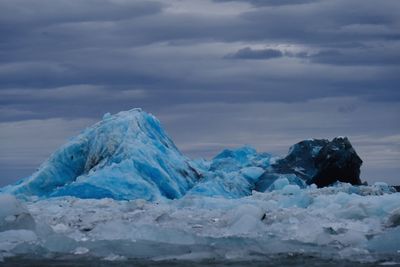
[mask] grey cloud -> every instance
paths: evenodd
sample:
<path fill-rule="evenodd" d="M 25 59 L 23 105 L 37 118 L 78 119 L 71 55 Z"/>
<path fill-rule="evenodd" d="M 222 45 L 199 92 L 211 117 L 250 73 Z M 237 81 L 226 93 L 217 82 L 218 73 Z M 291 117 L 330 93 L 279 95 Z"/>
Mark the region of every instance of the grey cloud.
<path fill-rule="evenodd" d="M 229 54 L 225 56 L 225 58 L 232 59 L 267 59 L 278 58 L 283 56 L 283 54 L 280 50 L 272 49 L 253 49 L 249 47 L 245 47 L 232 54 Z"/>
<path fill-rule="evenodd" d="M 330 50 L 324 50 L 315 54 L 309 56 L 312 62 L 325 64 L 344 65 L 365 65 L 369 66 L 374 65 L 400 65 L 400 55 L 398 52 L 400 47 L 397 48 L 397 50 L 389 51 L 381 47 L 378 49 L 383 51 L 378 51 L 375 49 L 357 49 L 357 51 L 350 51 Z"/>
<path fill-rule="evenodd" d="M 0 91 L 0 104 L 4 107 L 0 116 L 0 121 L 14 121 L 30 119 L 44 119 L 61 117 L 66 118 L 75 118 L 83 117 L 88 118 L 93 117 L 97 117 L 107 112 L 107 110 L 115 112 L 120 108 L 125 109 L 129 109 L 133 106 L 141 106 L 141 102 L 146 98 L 146 93 L 144 90 L 131 88 L 131 89 L 116 90 L 115 94 L 111 94 L 111 91 L 101 86 L 87 85 L 83 84 L 77 85 L 37 90 L 38 89 L 8 89 Z"/>
<path fill-rule="evenodd" d="M 214 0 L 212 1 L 219 2 L 235 2 L 233 1 L 242 2 L 246 2 L 251 4 L 255 6 L 275 6 L 294 5 L 305 4 L 318 2 L 321 0 Z"/>
<path fill-rule="evenodd" d="M 16 62 L 1 64 L 0 67 L 0 78 L 2 87 L 15 86 L 41 86 L 45 87 L 50 86 L 54 86 L 54 81 L 58 79 L 64 80 L 69 78 L 70 76 L 68 67 L 61 63 L 48 61 L 29 61 L 27 62 Z"/>
<path fill-rule="evenodd" d="M 352 1 L 324 1 L 313 5 L 291 6 L 286 6 L 279 8 L 265 8 L 245 13 L 241 16 L 246 20 L 253 24 L 258 24 L 260 27 L 258 32 L 265 38 L 298 42 L 315 43 L 322 45 L 329 45 L 333 43 L 339 44 L 372 40 L 391 40 L 398 39 L 400 33 L 397 26 L 400 18 L 396 15 L 400 9 L 400 3 L 395 1 L 389 1 L 377 6 L 375 1 L 362 1 L 354 0 Z M 375 30 L 362 30 L 362 27 L 376 25 Z M 256 31 L 253 39 L 258 37 Z"/>
<path fill-rule="evenodd" d="M 65 122 L 58 135 L 67 137 L 71 132 L 66 128 L 74 126 L 70 122 L 85 118 L 91 121 L 105 113 L 140 107 L 159 116 L 184 150 L 196 155 L 210 155 L 224 146 L 235 146 L 254 139 L 260 149 L 270 150 L 268 146 L 278 144 L 272 150 L 281 152 L 294 142 L 311 136 L 322 137 L 350 132 L 351 137 L 366 133 L 370 139 L 396 135 L 398 131 L 398 105 L 400 101 L 399 78 L 399 1 L 349 0 L 326 1 L 290 0 L 242 1 L 253 5 L 236 4 L 228 0 L 207 1 L 208 12 L 191 6 L 196 0 L 186 2 L 176 1 L 95 1 L 6 0 L 0 3 L 0 123 L 24 123 L 36 118 L 47 131 L 58 124 L 43 122 L 59 119 Z M 383 152 L 390 144 L 374 144 L 360 141 L 360 148 L 366 156 L 373 151 L 373 145 L 379 150 L 371 160 L 375 162 L 382 155 L 387 168 L 396 169 L 394 162 L 395 155 Z M 0 163 L 0 173 L 11 173 L 19 167 L 15 156 L 14 160 Z M 36 148 L 32 148 L 31 156 L 20 169 L 33 165 Z M 321 104 L 327 98 L 335 98 L 327 112 Z M 9 139 L 9 143 L 18 148 L 19 139 Z M 225 8 L 230 12 L 217 13 L 221 8 Z M 28 143 L 34 139 L 16 135 L 20 139 L 27 138 Z M 348 98 L 355 98 L 360 101 L 344 101 Z M 369 171 L 377 173 L 377 165 Z"/>
<path fill-rule="evenodd" d="M 232 61 L 219 58 L 202 59 L 201 55 L 176 56 L 167 49 L 164 56 L 159 55 L 152 57 L 145 54 L 156 50 L 156 47 L 147 51 L 141 50 L 133 54 L 130 50 L 118 55 L 109 51 L 103 54 L 93 53 L 71 54 L 66 51 L 65 55 L 74 61 L 82 56 L 82 61 L 66 64 L 69 68 L 57 75 L 53 72 L 35 72 L 34 67 L 30 68 L 34 74 L 28 77 L 25 68 L 16 69 L 13 80 L 9 82 L 12 86 L 0 89 L 0 104 L 11 112 L 2 112 L 0 120 L 35 118 L 63 117 L 74 118 L 84 116 L 89 117 L 98 116 L 108 111 L 114 112 L 134 106 L 140 106 L 148 110 L 160 111 L 163 107 L 185 103 L 204 103 L 216 101 L 231 103 L 239 102 L 250 103 L 255 101 L 276 102 L 297 102 L 329 96 L 337 96 L 356 95 L 372 101 L 398 101 L 400 97 L 397 87 L 398 76 L 396 70 L 390 71 L 380 66 L 361 68 L 357 66 L 348 66 L 345 70 L 336 65 L 318 66 L 312 64 L 296 62 L 298 58 L 277 58 L 275 62 L 254 60 L 244 63 L 239 60 Z M 6 74 L 3 79 L 11 79 Z M 112 64 L 118 58 L 118 63 Z M 24 111 L 18 113 L 14 110 Z M 23 76 L 25 80 L 18 78 Z M 17 72 L 20 69 L 24 72 Z"/>
<path fill-rule="evenodd" d="M 47 0 L 30 1 L 22 0 L 5 0 L 0 2 L 0 23 L 4 26 L 14 26 L 18 25 L 22 26 L 45 25 L 61 23 L 71 23 L 95 21 L 115 21 L 132 18 L 145 15 L 160 13 L 164 5 L 158 2 L 152 1 L 126 1 L 94 0 L 74 1 L 62 0 L 55 1 Z"/>
<path fill-rule="evenodd" d="M 6 0 L 0 2 L 0 34 L 2 37 L 0 41 L 0 60 L 7 60 L 10 56 L 10 51 L 13 51 L 15 59 L 18 59 L 18 53 L 27 51 L 31 56 L 42 57 L 47 57 L 53 50 L 62 49 L 81 48 L 89 44 L 88 40 L 99 41 L 110 33 L 114 24 L 124 20 L 133 20 L 140 17 L 161 13 L 165 5 L 154 1 L 119 1 L 103 0 L 97 1 L 91 0 L 77 1 L 59 0 L 61 1 L 41 0 L 36 1 L 16 0 Z M 58 31 L 51 31 L 54 27 Z M 95 44 L 90 41 L 90 45 Z M 97 45 L 104 46 L 99 43 Z"/>
<path fill-rule="evenodd" d="M 225 55 L 224 58 L 229 59 L 247 59 L 258 60 L 285 57 L 295 57 L 309 60 L 314 63 L 338 65 L 362 65 L 366 66 L 377 65 L 400 65 L 400 54 L 397 52 L 400 51 L 400 46 L 396 45 L 393 47 L 385 47 L 381 45 L 376 47 L 353 47 L 345 49 L 334 49 L 322 50 L 316 53 L 300 52 L 295 53 L 288 51 L 282 51 L 275 49 L 254 49 L 247 47 L 240 49 L 236 52 Z"/>
<path fill-rule="evenodd" d="M 335 98 L 321 98 L 303 102 L 287 103 L 271 102 L 267 103 L 260 101 L 252 103 L 226 103 L 222 102 L 206 103 L 192 103 L 169 106 L 155 112 L 151 110 L 159 119 L 179 148 L 193 158 L 214 156 L 220 149 L 228 147 L 232 148 L 247 144 L 254 146 L 260 151 L 267 151 L 279 155 L 285 155 L 290 145 L 304 139 L 312 137 L 319 138 L 332 138 L 338 135 L 345 135 L 349 137 L 357 151 L 364 160 L 362 178 L 372 182 L 380 178 L 384 178 L 386 182 L 395 183 L 399 169 L 400 142 L 398 116 L 400 112 L 398 103 L 371 103 L 355 97 L 337 97 Z M 61 119 L 29 120 L 18 122 L 6 122 L 0 123 L 0 151 L 5 152 L 0 155 L 0 175 L 4 176 L 10 168 L 18 169 L 18 173 L 25 175 L 32 171 L 52 152 L 69 138 L 101 118 L 101 113 L 94 119 Z M 338 109 L 343 106 L 353 106 L 358 107 L 351 112 L 342 113 Z M 9 181 L 17 178 L 16 173 L 8 172 Z M 384 171 L 385 177 L 379 171 Z"/>
<path fill-rule="evenodd" d="M 134 46 L 158 42 L 167 42 L 181 40 L 207 41 L 211 40 L 228 41 L 279 41 L 329 45 L 334 42 L 338 45 L 371 40 L 394 40 L 399 38 L 400 34 L 396 26 L 399 21 L 397 13 L 400 7 L 397 1 L 388 0 L 383 4 L 377 6 L 374 1 L 365 1 L 354 0 L 350 1 L 323 2 L 297 7 L 287 6 L 277 9 L 263 8 L 248 12 L 243 12 L 241 16 L 228 16 L 188 14 L 183 13 L 171 14 L 166 12 L 156 13 L 152 16 L 139 17 L 134 20 L 118 20 L 108 23 L 104 19 L 101 12 L 93 15 L 93 20 L 84 22 L 77 19 L 71 23 L 52 23 L 33 29 L 31 24 L 24 24 L 24 32 L 16 35 L 15 29 L 8 29 L 3 35 L 11 35 L 3 41 L 12 50 L 20 48 L 26 41 L 28 36 L 31 49 L 48 49 L 53 50 L 57 47 L 67 49 L 89 47 L 103 47 Z M 87 10 L 87 4 L 83 1 L 82 10 Z M 43 17 L 53 15 L 45 13 Z M 367 25 L 379 25 L 376 28 Z M 365 25 L 371 28 L 366 31 Z M 107 4 L 104 9 L 107 10 Z"/>

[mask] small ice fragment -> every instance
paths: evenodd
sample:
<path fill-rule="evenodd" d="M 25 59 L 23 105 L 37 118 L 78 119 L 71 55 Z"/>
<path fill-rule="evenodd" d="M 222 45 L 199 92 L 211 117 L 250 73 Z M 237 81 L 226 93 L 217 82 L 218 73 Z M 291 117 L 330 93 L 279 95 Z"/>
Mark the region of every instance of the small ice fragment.
<path fill-rule="evenodd" d="M 280 190 L 284 188 L 286 186 L 290 184 L 288 179 L 286 178 L 280 178 L 275 181 L 274 182 L 270 187 L 271 188 L 273 188 L 273 190 Z"/>
<path fill-rule="evenodd" d="M 386 224 L 389 227 L 395 227 L 400 225 L 400 208 L 398 208 L 394 210 L 390 213 L 388 220 Z"/>
<path fill-rule="evenodd" d="M 264 173 L 264 169 L 263 169 L 259 167 L 245 167 L 247 168 L 242 168 L 240 172 L 242 173 L 244 177 L 250 181 L 254 182 L 255 181 Z"/>
<path fill-rule="evenodd" d="M 18 200 L 12 195 L 4 194 L 0 194 L 0 231 L 15 229 L 35 229 L 35 222 L 33 218 L 25 206 Z"/>
<path fill-rule="evenodd" d="M 293 185 L 289 184 L 290 185 L 286 185 L 282 190 L 282 193 L 286 194 L 295 195 L 300 193 L 301 192 L 301 188 L 297 185 Z"/>
<path fill-rule="evenodd" d="M 58 224 L 50 227 L 57 233 L 63 233 L 67 232 L 69 228 L 64 224 L 60 223 Z"/>

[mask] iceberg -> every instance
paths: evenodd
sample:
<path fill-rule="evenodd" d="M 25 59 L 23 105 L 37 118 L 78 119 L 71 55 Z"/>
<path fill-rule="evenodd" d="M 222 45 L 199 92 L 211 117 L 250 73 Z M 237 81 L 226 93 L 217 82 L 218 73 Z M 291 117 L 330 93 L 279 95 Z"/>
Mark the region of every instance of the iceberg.
<path fill-rule="evenodd" d="M 97 198 L 131 199 L 138 198 L 155 201 L 161 198 L 173 199 L 181 197 L 200 178 L 200 174 L 191 166 L 191 162 L 179 151 L 160 125 L 159 121 L 153 116 L 144 112 L 140 109 L 134 109 L 129 111 L 119 113 L 113 116 L 106 114 L 102 121 L 85 130 L 59 149 L 46 161 L 40 166 L 39 170 L 29 177 L 13 186 L 4 189 L 3 191 L 18 195 L 34 195 L 42 197 L 52 197 L 69 195 L 81 198 Z"/>
<path fill-rule="evenodd" d="M 259 153 L 252 147 L 246 146 L 235 149 L 226 149 L 208 161 L 190 160 L 181 153 L 163 129 L 160 123 L 154 116 L 139 109 L 132 109 L 115 115 L 105 114 L 103 120 L 86 129 L 52 154 L 31 176 L 3 189 L 2 192 L 13 194 L 21 197 L 36 196 L 41 198 L 67 196 L 92 199 L 111 198 L 118 200 L 144 199 L 150 201 L 158 201 L 162 199 L 176 199 L 188 194 L 210 196 L 220 196 L 228 198 L 238 198 L 251 195 L 253 190 L 261 192 L 275 190 L 279 181 L 287 181 L 302 188 L 314 183 L 318 186 L 326 186 L 338 181 L 358 185 L 362 183 L 359 177 L 362 162 L 346 137 L 338 137 L 331 141 L 314 139 L 300 142 L 291 147 L 287 156 L 282 159 L 267 153 Z"/>
<path fill-rule="evenodd" d="M 38 258 L 56 260 L 60 257 L 82 260 L 121 261 L 140 259 L 159 262 L 172 260 L 193 261 L 209 260 L 262 262 L 293 257 L 317 258 L 323 260 L 342 260 L 374 264 L 379 263 L 400 264 L 400 194 L 392 187 L 384 183 L 362 184 L 360 177 L 361 160 L 346 137 L 337 137 L 332 140 L 314 139 L 302 141 L 292 146 L 285 158 L 257 151 L 250 146 L 224 150 L 213 158 L 192 160 L 181 153 L 154 116 L 138 108 L 113 115 L 105 114 L 103 120 L 86 129 L 57 150 L 30 176 L 0 190 L 0 261 Z"/>

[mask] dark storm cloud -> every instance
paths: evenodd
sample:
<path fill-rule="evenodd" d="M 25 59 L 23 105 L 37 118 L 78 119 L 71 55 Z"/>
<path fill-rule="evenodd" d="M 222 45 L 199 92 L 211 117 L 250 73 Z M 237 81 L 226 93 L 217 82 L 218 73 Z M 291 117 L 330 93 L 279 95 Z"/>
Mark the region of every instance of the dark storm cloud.
<path fill-rule="evenodd" d="M 283 54 L 280 50 L 272 49 L 251 49 L 250 47 L 246 47 L 239 50 L 235 53 L 226 55 L 225 58 L 232 59 L 267 59 L 278 58 L 283 56 Z"/>
<path fill-rule="evenodd" d="M 288 145 L 303 138 L 348 132 L 355 138 L 366 133 L 372 134 L 360 143 L 366 154 L 373 150 L 370 140 L 398 135 L 400 118 L 396 114 L 400 98 L 400 29 L 400 1 L 350 0 L 325 1 L 299 0 L 185 0 L 132 1 L 118 0 L 36 0 L 2 0 L 0 6 L 0 121 L 3 132 L 7 129 L 7 135 L 0 140 L 0 150 L 14 156 L 0 155 L 0 175 L 17 173 L 17 158 L 28 155 L 19 173 L 26 173 L 26 166 L 39 164 L 31 158 L 40 150 L 43 159 L 69 136 L 100 117 L 105 113 L 140 107 L 157 115 L 174 134 L 174 139 L 193 155 L 204 153 L 209 155 L 228 144 L 236 145 L 251 140 L 257 140 L 255 145 L 264 148 L 264 135 L 281 146 L 276 151 L 286 151 Z M 395 165 L 397 155 L 396 137 L 387 143 L 381 142 L 373 160 L 377 161 L 380 156 L 385 159 L 385 169 Z M 48 135 L 38 133 L 34 136 L 46 136 L 40 147 L 32 146 L 28 136 L 12 133 L 23 132 L 29 133 L 40 127 L 46 132 L 53 132 L 57 141 L 46 147 Z M 322 104 L 326 98 L 332 99 L 329 110 Z M 266 121 L 257 121 L 259 113 Z M 276 137 L 285 132 L 284 140 Z M 187 125 L 195 129 L 195 133 L 189 131 Z M 31 147 L 29 154 L 23 145 Z M 196 127 L 191 121 L 197 121 Z M 243 126 L 238 128 L 236 122 Z"/>
<path fill-rule="evenodd" d="M 249 37 L 253 39 L 266 39 L 300 43 L 305 43 L 323 46 L 334 46 L 357 42 L 364 42 L 378 40 L 390 41 L 399 39 L 400 33 L 397 26 L 399 21 L 396 10 L 400 10 L 400 4 L 392 2 L 395 10 L 389 10 L 387 6 L 378 6 L 372 5 L 371 1 L 351 1 L 346 4 L 340 1 L 327 1 L 320 4 L 316 4 L 300 6 L 292 6 L 277 8 L 267 8 L 245 13 L 243 14 L 242 18 L 251 24 L 258 25 L 258 30 L 249 31 Z"/>
<path fill-rule="evenodd" d="M 321 0 L 214 0 L 212 1 L 219 2 L 246 2 L 251 4 L 255 6 L 276 6 L 291 5 L 295 5 L 317 2 Z"/>
<path fill-rule="evenodd" d="M 164 5 L 154 1 L 122 1 L 90 0 L 81 1 L 73 0 L 56 0 L 58 1 L 48 0 L 31 1 L 21 0 L 3 0 L 0 4 L 0 22 L 3 26 L 19 26 L 24 28 L 42 26 L 60 23 L 71 23 L 95 21 L 114 21 L 133 18 L 137 17 L 161 12 Z"/>
<path fill-rule="evenodd" d="M 275 49 L 254 49 L 247 47 L 240 49 L 234 53 L 229 53 L 223 57 L 229 59 L 242 59 L 259 60 L 283 57 L 295 57 L 303 59 L 307 59 L 314 63 L 337 65 L 359 65 L 363 66 L 382 65 L 400 65 L 400 45 L 396 45 L 396 47 L 387 48 L 377 47 L 360 47 L 348 49 L 322 49 L 321 51 L 314 53 L 300 52 L 294 53 L 292 52 L 282 51 Z"/>
<path fill-rule="evenodd" d="M 383 49 L 383 51 L 377 51 L 374 49 L 359 49 L 356 51 L 345 51 L 343 52 L 339 50 L 324 50 L 315 54 L 309 56 L 312 62 L 320 63 L 324 64 L 345 65 L 362 65 L 366 66 L 377 65 L 398 65 L 400 68 L 400 45 L 396 50 L 388 51 L 387 49 Z"/>
<path fill-rule="evenodd" d="M 9 18 L 5 16 L 5 25 L 20 24 L 23 31 L 19 32 L 13 28 L 6 30 L 3 34 L 3 43 L 13 49 L 24 48 L 28 45 L 33 49 L 38 48 L 57 49 L 92 47 L 126 47 L 164 41 L 185 40 L 208 41 L 212 40 L 225 41 L 280 41 L 330 45 L 339 45 L 370 40 L 394 40 L 399 39 L 400 35 L 397 25 L 399 21 L 398 12 L 400 5 L 398 1 L 389 0 L 377 6 L 375 1 L 368 0 L 364 1 L 355 0 L 351 1 L 324 1 L 298 7 L 286 6 L 279 8 L 262 8 L 257 10 L 245 12 L 237 16 L 220 16 L 213 14 L 208 15 L 188 13 L 158 13 L 162 5 L 150 2 L 150 4 L 138 2 L 139 8 L 121 5 L 114 6 L 111 2 L 99 2 L 96 6 L 99 11 L 90 12 L 91 2 L 83 1 L 81 5 L 73 1 L 75 5 L 81 8 L 77 14 L 70 12 L 69 16 L 54 15 L 50 12 L 40 12 L 39 1 L 35 1 L 36 5 L 28 5 L 27 10 L 31 9 L 30 16 L 24 17 L 17 12 L 17 16 Z M 113 10 L 125 9 L 120 16 L 116 17 L 118 13 L 112 13 Z M 36 21 L 46 21 L 38 27 Z M 52 8 L 62 13 L 62 8 Z M 4 8 L 2 12 L 6 13 L 9 8 Z M 54 5 L 59 2 L 50 2 Z M 14 3 L 5 1 L 10 5 Z M 84 20 L 86 13 L 88 18 Z M 109 9 L 110 13 L 104 12 Z"/>

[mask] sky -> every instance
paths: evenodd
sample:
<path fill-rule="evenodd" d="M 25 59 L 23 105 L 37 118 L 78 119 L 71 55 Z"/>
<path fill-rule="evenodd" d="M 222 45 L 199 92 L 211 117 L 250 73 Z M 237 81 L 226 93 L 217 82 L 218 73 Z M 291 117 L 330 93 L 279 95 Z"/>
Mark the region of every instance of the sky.
<path fill-rule="evenodd" d="M 233 148 L 246 144 L 254 146 L 258 150 L 284 156 L 291 145 L 308 138 L 332 138 L 336 136 L 348 136 L 363 161 L 361 179 L 369 182 L 382 181 L 392 184 L 400 183 L 400 0 L 394 0 L 112 0 L 1 0 L 0 8 L 0 186 L 29 175 L 53 152 L 70 138 L 102 118 L 102 114 L 140 107 L 158 118 L 182 152 L 193 158 L 203 157 L 210 158 L 224 148 Z"/>

